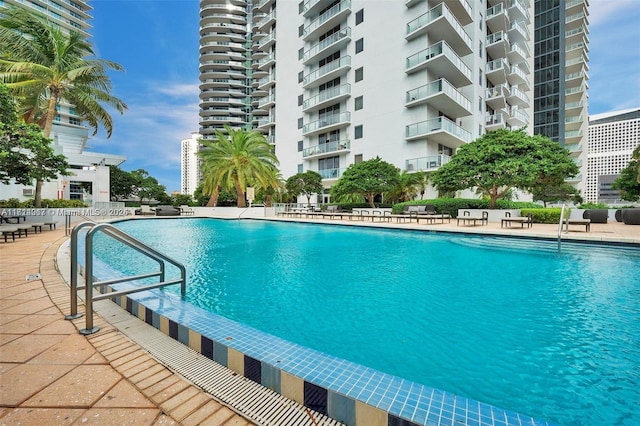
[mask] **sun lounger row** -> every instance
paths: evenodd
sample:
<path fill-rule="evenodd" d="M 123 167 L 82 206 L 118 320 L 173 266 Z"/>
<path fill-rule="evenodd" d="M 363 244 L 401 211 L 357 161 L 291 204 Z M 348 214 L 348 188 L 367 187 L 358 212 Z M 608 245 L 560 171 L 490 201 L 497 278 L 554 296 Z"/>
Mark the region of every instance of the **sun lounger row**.
<path fill-rule="evenodd" d="M 0 225 L 0 233 L 4 239 L 5 244 L 11 236 L 11 241 L 15 241 L 17 235 L 20 239 L 24 234 L 24 238 L 28 237 L 29 231 L 36 233 L 42 232 L 43 226 L 48 226 L 50 230 L 56 229 L 57 222 L 49 221 L 45 222 L 33 222 L 11 223 Z"/>

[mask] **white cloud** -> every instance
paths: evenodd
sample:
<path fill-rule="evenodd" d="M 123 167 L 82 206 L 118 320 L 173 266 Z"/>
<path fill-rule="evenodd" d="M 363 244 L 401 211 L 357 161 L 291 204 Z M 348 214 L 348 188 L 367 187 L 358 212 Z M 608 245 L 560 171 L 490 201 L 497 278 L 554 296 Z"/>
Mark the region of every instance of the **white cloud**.
<path fill-rule="evenodd" d="M 589 19 L 591 27 L 606 23 L 611 20 L 615 20 L 624 15 L 625 10 L 637 10 L 640 6 L 640 2 L 637 0 L 590 0 L 589 9 Z"/>

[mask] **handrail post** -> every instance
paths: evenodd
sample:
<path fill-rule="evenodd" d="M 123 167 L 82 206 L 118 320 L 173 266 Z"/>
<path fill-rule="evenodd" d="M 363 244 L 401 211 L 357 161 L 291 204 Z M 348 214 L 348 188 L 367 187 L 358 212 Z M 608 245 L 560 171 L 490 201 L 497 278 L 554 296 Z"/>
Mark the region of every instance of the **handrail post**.
<path fill-rule="evenodd" d="M 85 227 L 95 225 L 91 222 L 82 222 L 72 229 L 71 236 L 70 247 L 71 251 L 70 274 L 70 314 L 65 316 L 66 321 L 67 320 L 77 319 L 84 314 L 78 313 L 77 298 L 78 285 L 77 281 L 78 271 L 77 255 L 78 257 L 77 239 L 80 230 Z"/>
<path fill-rule="evenodd" d="M 563 204 L 561 211 L 560 219 L 559 222 L 557 238 L 558 249 L 558 253 L 560 253 L 561 249 L 561 240 L 562 226 L 564 218 L 564 213 L 566 205 L 567 204 Z M 567 226 L 568 228 L 568 223 Z"/>
<path fill-rule="evenodd" d="M 85 240 L 85 314 L 86 312 L 85 320 L 86 327 L 78 332 L 83 335 L 88 335 L 99 331 L 99 327 L 94 327 L 93 322 L 93 236 L 96 231 L 99 230 L 102 225 L 97 225 L 88 231 Z"/>

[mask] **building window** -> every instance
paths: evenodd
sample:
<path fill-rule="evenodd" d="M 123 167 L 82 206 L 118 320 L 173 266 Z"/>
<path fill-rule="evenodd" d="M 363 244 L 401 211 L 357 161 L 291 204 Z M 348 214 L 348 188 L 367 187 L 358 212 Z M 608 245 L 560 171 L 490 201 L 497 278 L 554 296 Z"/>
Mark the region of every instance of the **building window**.
<path fill-rule="evenodd" d="M 357 40 L 355 46 L 355 52 L 356 54 L 362 52 L 364 48 L 364 41 L 362 37 L 361 39 Z"/>
<path fill-rule="evenodd" d="M 298 52 L 298 55 L 300 61 L 304 56 L 304 48 L 300 48 Z"/>
<path fill-rule="evenodd" d="M 355 82 L 359 82 L 359 81 L 363 80 L 363 69 L 362 67 L 355 70 Z"/>
<path fill-rule="evenodd" d="M 303 150 L 303 141 L 298 141 L 298 152 L 304 151 Z"/>
<path fill-rule="evenodd" d="M 298 173 L 303 173 L 303 164 L 298 164 L 297 169 L 298 169 Z"/>
<path fill-rule="evenodd" d="M 364 21 L 364 10 L 362 9 L 356 12 L 356 26 Z"/>
<path fill-rule="evenodd" d="M 361 139 L 363 136 L 363 126 L 361 125 L 357 125 L 359 126 L 355 126 L 354 131 L 354 139 Z"/>
<path fill-rule="evenodd" d="M 298 106 L 301 106 L 303 103 L 304 99 L 304 95 L 299 95 L 298 98 Z"/>
<path fill-rule="evenodd" d="M 479 57 L 482 58 L 483 56 L 483 45 L 482 41 L 479 41 Z"/>
<path fill-rule="evenodd" d="M 301 129 L 303 126 L 303 118 L 301 117 L 302 118 L 298 118 L 298 129 Z"/>
<path fill-rule="evenodd" d="M 483 84 L 483 73 L 482 69 L 479 69 L 479 84 L 482 88 Z"/>
<path fill-rule="evenodd" d="M 299 83 L 303 82 L 304 78 L 304 71 L 302 71 L 298 73 L 298 81 Z"/>
<path fill-rule="evenodd" d="M 301 1 L 298 6 L 299 8 L 299 14 L 302 14 L 304 11 L 304 1 Z"/>
<path fill-rule="evenodd" d="M 354 157 L 354 164 L 357 164 L 362 162 L 363 160 L 363 155 L 361 154 L 356 154 Z"/>
<path fill-rule="evenodd" d="M 304 25 L 300 25 L 302 26 L 299 26 L 299 37 L 302 37 L 304 34 Z"/>
<path fill-rule="evenodd" d="M 354 107 L 355 110 L 359 110 L 363 109 L 363 96 L 360 96 L 355 98 Z"/>
<path fill-rule="evenodd" d="M 479 102 L 478 104 L 479 112 L 482 112 L 483 108 L 483 101 L 482 97 L 480 97 L 478 98 Z"/>

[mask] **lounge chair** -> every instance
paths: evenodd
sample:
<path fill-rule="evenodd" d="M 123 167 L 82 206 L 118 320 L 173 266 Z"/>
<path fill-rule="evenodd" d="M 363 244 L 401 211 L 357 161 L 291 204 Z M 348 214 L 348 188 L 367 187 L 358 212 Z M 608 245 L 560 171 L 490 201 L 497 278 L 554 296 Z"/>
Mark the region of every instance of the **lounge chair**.
<path fill-rule="evenodd" d="M 462 216 L 457 216 L 457 226 L 460 226 L 460 222 L 463 221 L 463 225 L 467 225 L 471 224 L 475 227 L 479 221 L 481 226 L 488 224 L 488 211 L 482 211 L 481 216 L 471 216 L 471 213 L 468 211 L 464 211 Z"/>
<path fill-rule="evenodd" d="M 426 220 L 428 224 L 432 224 L 436 222 L 436 220 L 440 220 L 443 225 L 446 218 L 450 224 L 451 215 L 446 213 L 437 213 L 435 206 L 431 205 L 424 205 L 425 209 L 424 212 L 417 212 L 417 223 L 419 224 L 421 219 Z"/>
<path fill-rule="evenodd" d="M 180 216 L 181 214 L 181 209 L 178 208 L 171 205 L 160 205 L 155 208 L 155 215 L 158 216 Z"/>
<path fill-rule="evenodd" d="M 7 243 L 8 241 L 8 236 L 11 235 L 12 239 L 12 241 L 15 241 L 15 233 L 19 231 L 17 227 L 13 227 L 9 225 L 1 225 L 0 228 L 0 232 L 1 234 L 4 238 L 4 242 Z"/>
<path fill-rule="evenodd" d="M 568 232 L 569 230 L 569 225 L 574 225 L 585 226 L 585 232 L 590 232 L 590 228 L 591 220 L 589 219 L 581 219 L 577 218 L 573 219 L 569 218 L 564 218 L 563 223 L 565 226 L 565 231 Z"/>
<path fill-rule="evenodd" d="M 135 214 L 138 215 L 155 215 L 155 210 L 153 209 L 148 205 L 141 205 L 140 208 L 135 210 Z"/>
<path fill-rule="evenodd" d="M 181 205 L 180 208 L 180 214 L 183 215 L 188 216 L 192 216 L 196 213 L 195 212 L 190 206 L 186 205 Z"/>
<path fill-rule="evenodd" d="M 523 228 L 526 223 L 528 228 L 532 227 L 533 222 L 532 219 L 532 214 L 528 213 L 526 217 L 512 217 L 510 212 L 506 212 L 505 217 L 501 219 L 501 227 L 511 227 L 511 223 L 517 223 L 521 224 L 521 228 Z"/>

